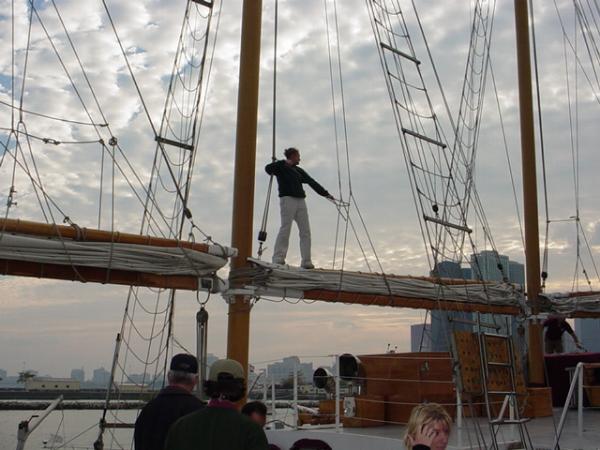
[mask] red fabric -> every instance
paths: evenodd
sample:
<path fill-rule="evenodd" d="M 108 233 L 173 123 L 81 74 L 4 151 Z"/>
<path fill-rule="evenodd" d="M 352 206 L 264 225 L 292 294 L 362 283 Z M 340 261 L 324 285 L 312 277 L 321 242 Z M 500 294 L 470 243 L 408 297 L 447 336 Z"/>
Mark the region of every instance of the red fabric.
<path fill-rule="evenodd" d="M 548 377 L 548 384 L 552 389 L 552 398 L 553 406 L 558 407 L 564 406 L 565 401 L 570 387 L 569 374 L 566 368 L 576 366 L 578 362 L 600 362 L 600 353 L 565 353 L 563 354 L 553 354 L 545 355 L 545 361 Z"/>
<path fill-rule="evenodd" d="M 212 407 L 230 409 L 237 410 L 238 408 L 236 404 L 227 400 L 213 399 L 211 399 L 208 404 L 208 407 Z"/>

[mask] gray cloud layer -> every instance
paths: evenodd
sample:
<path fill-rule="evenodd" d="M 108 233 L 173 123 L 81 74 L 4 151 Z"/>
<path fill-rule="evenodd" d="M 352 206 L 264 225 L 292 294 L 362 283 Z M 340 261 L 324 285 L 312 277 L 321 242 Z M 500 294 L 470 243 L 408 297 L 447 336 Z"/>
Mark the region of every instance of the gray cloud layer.
<path fill-rule="evenodd" d="M 429 271 L 390 106 L 363 0 L 338 1 L 339 24 L 348 129 L 352 187 L 386 272 L 421 275 Z M 95 368 L 110 361 L 114 337 L 120 325 L 126 288 L 5 277 L 1 281 L 0 366 L 13 373 L 24 365 L 63 376 L 73 367 Z M 338 196 L 338 182 L 323 2 L 318 0 L 280 1 L 278 76 L 277 153 L 292 145 L 301 149 L 305 170 Z M 251 360 L 262 361 L 290 354 L 328 354 L 343 351 L 383 351 L 388 342 L 408 350 L 408 324 L 421 321 L 425 313 L 333 305 L 260 301 L 253 310 Z M 225 1 L 194 177 L 191 208 L 196 222 L 217 241 L 229 244 L 234 150 L 241 1 Z M 154 146 L 149 127 L 100 3 L 65 0 L 57 2 L 107 117 L 142 181 L 148 178 Z M 565 65 L 562 40 L 555 9 L 544 2 L 536 13 L 547 152 L 551 218 L 564 219 L 575 214 Z M 149 1 L 127 2 L 110 1 L 109 5 L 154 120 L 160 119 L 185 2 Z M 82 226 L 97 226 L 101 155 L 98 144 L 48 146 L 34 141 L 33 148 L 45 187 L 72 219 Z M 519 262 L 524 259 L 493 90 L 488 86 L 476 173 L 477 184 L 499 250 Z M 418 3 L 431 48 L 452 109 L 457 110 L 470 30 L 469 2 L 436 2 L 430 0 Z M 24 105 L 29 110 L 79 120 L 87 120 L 38 23 L 34 22 Z M 595 147 L 599 106 L 581 73 L 577 74 L 580 169 L 580 207 L 582 224 L 595 251 L 600 244 L 599 196 L 595 173 L 600 161 Z M 513 169 L 520 178 L 519 142 L 512 2 L 498 0 L 492 56 Z M 259 131 L 256 175 L 255 224 L 260 223 L 268 179 L 262 168 L 271 158 L 273 4 L 265 2 L 260 94 Z M 573 223 L 551 225 L 550 287 L 570 290 L 575 262 L 576 242 Z M 332 265 L 337 214 L 331 204 L 309 192 L 315 262 L 321 266 Z M 10 1 L 0 1 L 0 100 L 10 102 L 11 42 Z M 123 231 L 137 231 L 142 210 L 122 177 L 116 177 L 116 226 Z M 89 127 L 72 126 L 26 115 L 29 132 L 63 141 L 95 138 Z M 79 87 L 85 84 L 50 4 L 39 1 L 39 10 Z M 226 334 L 226 305 L 218 297 L 210 300 L 210 351 L 224 355 Z M 28 178 L 17 170 L 17 207 L 10 210 L 10 217 L 42 219 Z M 178 305 L 176 334 L 192 348 L 196 305 L 194 296 L 182 292 Z M 21 74 L 27 35 L 27 1 L 16 2 L 16 71 Z M 348 239 L 346 268 L 366 269 L 355 240 Z M 11 182 L 12 162 L 7 159 L 1 168 L 0 198 L 4 203 Z M 268 247 L 272 247 L 279 221 L 276 199 L 272 197 Z M 441 116 L 443 112 L 430 68 L 424 62 L 424 73 Z M 573 24 L 571 1 L 558 2 L 566 23 Z M 0 105 L 0 127 L 10 127 L 10 109 Z M 573 98 L 576 67 L 571 54 L 567 65 Z M 299 261 L 296 238 L 292 239 L 288 261 Z M 347 195 L 348 177 L 342 164 L 342 190 Z M 486 247 L 482 232 L 473 233 L 480 249 Z M 415 36 L 417 50 L 425 62 L 424 46 Z M 104 226 L 111 224 L 107 209 L 101 219 Z M 92 104 L 90 92 L 82 88 L 86 104 Z M 589 275 L 594 273 L 589 259 L 584 259 Z M 580 54 L 586 71 L 591 66 Z M 105 189 L 104 204 L 111 199 Z"/>

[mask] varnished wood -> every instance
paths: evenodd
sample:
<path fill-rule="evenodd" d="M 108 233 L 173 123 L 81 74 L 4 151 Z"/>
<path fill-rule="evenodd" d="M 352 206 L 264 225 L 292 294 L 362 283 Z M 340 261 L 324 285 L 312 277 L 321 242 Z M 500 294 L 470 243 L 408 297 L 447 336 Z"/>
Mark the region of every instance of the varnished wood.
<path fill-rule="evenodd" d="M 351 292 L 320 290 L 304 290 L 303 295 L 306 300 L 313 300 L 353 304 L 412 308 L 417 309 L 456 311 L 464 311 L 501 314 L 510 315 L 518 315 L 521 310 L 516 306 L 493 305 L 478 303 L 470 303 L 407 297 L 392 295 L 394 296 L 386 295 L 364 294 Z"/>
<path fill-rule="evenodd" d="M 192 290 L 197 290 L 199 281 L 197 277 L 191 276 L 169 275 L 161 275 L 112 269 L 110 270 L 90 267 L 49 264 L 0 259 L 0 274 L 6 275 L 63 280 L 134 286 L 142 286 L 156 288 Z"/>
<path fill-rule="evenodd" d="M 207 253 L 209 248 L 207 244 L 163 238 L 127 233 L 113 232 L 95 229 L 53 224 L 42 223 L 17 219 L 0 219 L 0 232 L 22 234 L 40 237 L 61 238 L 79 241 L 92 242 L 106 242 L 163 247 L 173 247 L 186 248 L 205 253 Z"/>

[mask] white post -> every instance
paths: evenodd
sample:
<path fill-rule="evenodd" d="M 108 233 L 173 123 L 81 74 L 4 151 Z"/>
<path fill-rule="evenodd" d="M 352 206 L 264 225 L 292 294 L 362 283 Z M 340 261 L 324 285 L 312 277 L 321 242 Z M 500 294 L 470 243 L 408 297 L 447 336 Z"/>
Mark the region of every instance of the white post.
<path fill-rule="evenodd" d="M 272 414 L 272 419 L 276 418 L 275 417 L 276 410 L 275 391 L 275 377 L 273 372 L 271 379 L 271 394 Z"/>
<path fill-rule="evenodd" d="M 456 394 L 456 398 L 457 402 L 456 405 L 457 409 L 456 414 L 456 420 L 457 428 L 461 429 L 463 425 L 463 413 L 462 400 L 459 389 L 457 387 Z"/>
<path fill-rule="evenodd" d="M 63 399 L 63 395 L 61 395 L 53 401 L 42 413 L 35 421 L 23 421 L 19 424 L 18 428 L 17 441 L 17 450 L 24 450 L 26 441 L 31 434 L 47 417 L 60 403 Z"/>
<path fill-rule="evenodd" d="M 583 363 L 579 363 L 578 366 L 579 371 L 578 376 L 578 435 L 582 437 L 583 431 L 583 380 L 584 370 Z"/>
<path fill-rule="evenodd" d="M 336 367 L 335 372 L 335 427 L 337 432 L 341 432 L 340 423 L 341 425 L 340 416 L 340 401 L 341 397 L 340 388 L 340 373 L 339 356 L 335 354 L 335 363 Z"/>
<path fill-rule="evenodd" d="M 294 421 L 294 428 L 297 429 L 298 427 L 298 377 L 297 366 L 298 365 L 294 364 L 293 383 L 293 407 L 294 415 L 293 413 Z"/>
<path fill-rule="evenodd" d="M 266 406 L 267 402 L 268 390 L 268 385 L 267 374 L 266 369 L 263 369 L 262 373 L 263 379 L 263 402 Z"/>

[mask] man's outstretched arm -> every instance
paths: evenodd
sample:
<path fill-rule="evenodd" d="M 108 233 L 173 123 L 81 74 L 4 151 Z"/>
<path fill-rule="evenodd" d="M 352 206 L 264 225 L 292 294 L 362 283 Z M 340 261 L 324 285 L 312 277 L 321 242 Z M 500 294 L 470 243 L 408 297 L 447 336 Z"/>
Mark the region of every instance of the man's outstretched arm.
<path fill-rule="evenodd" d="M 322 186 L 315 180 L 306 173 L 303 169 L 297 168 L 302 176 L 302 182 L 308 184 L 316 192 L 320 195 L 328 198 L 333 199 L 333 196 Z"/>

